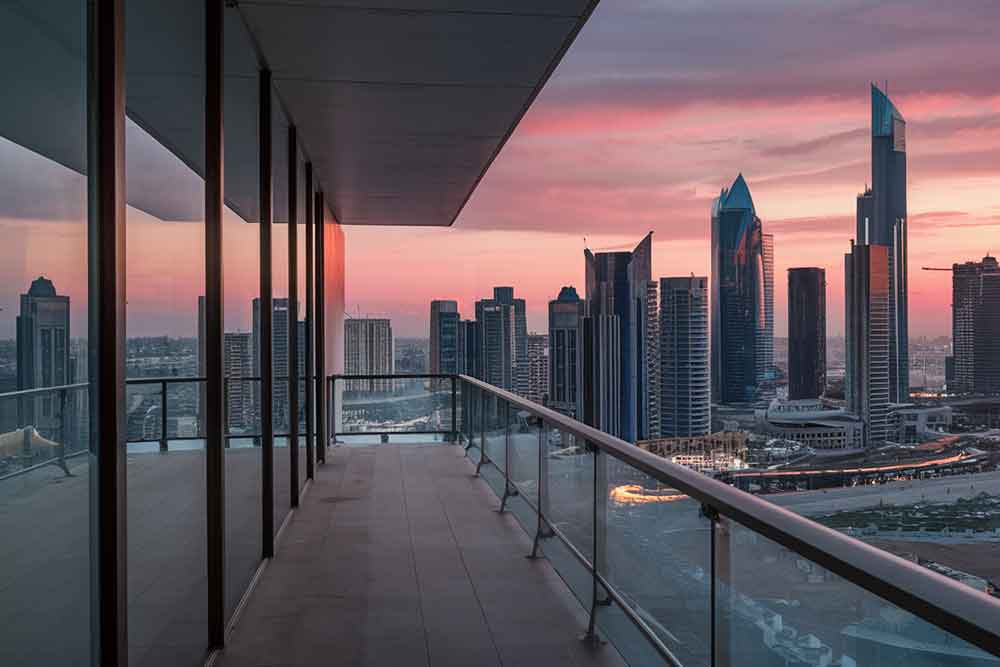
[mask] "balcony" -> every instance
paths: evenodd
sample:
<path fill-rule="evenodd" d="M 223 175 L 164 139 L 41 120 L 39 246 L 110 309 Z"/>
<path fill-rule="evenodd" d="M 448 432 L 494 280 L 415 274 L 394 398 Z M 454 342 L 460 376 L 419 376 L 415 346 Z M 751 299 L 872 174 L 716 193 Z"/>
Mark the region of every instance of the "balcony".
<path fill-rule="evenodd" d="M 996 652 L 1000 605 L 996 599 L 601 433 L 551 410 L 466 376 L 331 376 L 325 416 L 336 442 L 278 531 L 276 554 L 257 569 L 256 559 L 233 560 L 233 622 L 220 665 L 320 664 L 535 665 L 769 665 L 773 664 L 858 665 L 893 664 L 1000 665 Z M 197 572 L 206 524 L 199 498 L 205 463 L 201 440 L 170 437 L 127 444 L 129 487 L 144 489 L 129 510 L 130 606 L 151 611 L 129 628 L 129 648 L 143 664 L 164 664 L 199 648 L 204 577 L 178 588 L 186 570 Z M 6 548 L 3 589 L 17 596 L 49 591 L 38 599 L 51 621 L 64 628 L 62 643 L 45 642 L 49 629 L 11 615 L 5 655 L 39 657 L 54 663 L 72 656 L 89 632 L 71 614 L 87 568 L 58 558 L 68 542 L 85 538 L 86 508 L 70 501 L 91 483 L 79 444 L 57 445 L 58 432 L 22 436 L 22 453 L 37 457 L 2 478 L 5 529 L 23 538 Z M 228 438 L 228 498 L 254 498 L 256 437 L 242 433 Z M 2 395 L 3 401 L 38 401 L 46 393 L 72 407 L 78 387 L 71 386 Z M 227 536 L 235 554 L 259 531 L 259 518 L 231 525 Z M 165 401 L 170 384 L 199 383 L 199 378 L 130 380 L 131 390 L 153 385 Z M 243 570 L 255 571 L 248 596 L 237 584 Z M 290 450 L 276 439 L 275 461 L 290 464 Z"/>

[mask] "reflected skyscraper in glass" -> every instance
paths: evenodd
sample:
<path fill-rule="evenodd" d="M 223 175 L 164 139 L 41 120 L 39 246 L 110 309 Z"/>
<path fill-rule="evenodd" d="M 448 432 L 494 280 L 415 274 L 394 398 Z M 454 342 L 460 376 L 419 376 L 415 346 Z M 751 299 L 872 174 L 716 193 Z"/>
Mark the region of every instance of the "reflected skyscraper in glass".
<path fill-rule="evenodd" d="M 711 339 L 712 361 L 712 401 L 718 403 L 736 403 L 752 401 L 759 397 L 762 385 L 770 376 L 773 358 L 773 238 L 764 233 L 746 182 L 740 173 L 730 189 L 724 189 L 713 203 L 711 224 L 712 234 L 712 298 Z"/>

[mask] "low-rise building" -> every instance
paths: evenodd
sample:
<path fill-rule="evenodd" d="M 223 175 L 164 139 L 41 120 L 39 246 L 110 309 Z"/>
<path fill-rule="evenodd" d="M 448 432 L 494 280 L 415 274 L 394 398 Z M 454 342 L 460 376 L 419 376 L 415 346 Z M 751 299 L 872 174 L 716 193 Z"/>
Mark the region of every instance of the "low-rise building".
<path fill-rule="evenodd" d="M 948 406 L 919 406 L 911 404 L 892 404 L 890 408 L 888 419 L 889 433 L 889 440 L 899 444 L 909 445 L 922 443 L 939 437 L 950 430 L 952 421 L 952 408 Z"/>
<path fill-rule="evenodd" d="M 774 399 L 767 407 L 755 410 L 755 429 L 760 433 L 785 440 L 791 440 L 814 450 L 816 454 L 842 454 L 864 449 L 863 427 L 861 419 L 842 408 L 831 407 L 819 400 L 812 399 L 792 400 Z"/>

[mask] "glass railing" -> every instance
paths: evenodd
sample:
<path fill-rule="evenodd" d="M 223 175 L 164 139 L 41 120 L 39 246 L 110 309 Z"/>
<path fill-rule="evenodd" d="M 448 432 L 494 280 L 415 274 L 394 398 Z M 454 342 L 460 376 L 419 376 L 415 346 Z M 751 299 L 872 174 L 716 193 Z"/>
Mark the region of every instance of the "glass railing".
<path fill-rule="evenodd" d="M 530 401 L 471 378 L 458 375 L 454 390 L 455 440 L 463 444 L 477 471 L 500 498 L 501 510 L 511 512 L 534 540 L 531 557 L 545 556 L 590 615 L 586 638 L 593 642 L 610 641 L 630 665 L 852 666 L 1000 666 L 1000 599 L 812 521 L 690 469 L 675 464 Z M 387 420 L 353 421 L 352 436 Z"/>
<path fill-rule="evenodd" d="M 457 376 L 438 374 L 421 374 L 417 375 L 373 375 L 331 376 L 328 380 L 330 431 L 336 441 L 346 444 L 371 444 L 379 442 L 422 442 L 451 440 L 456 432 L 458 415 L 457 398 Z"/>

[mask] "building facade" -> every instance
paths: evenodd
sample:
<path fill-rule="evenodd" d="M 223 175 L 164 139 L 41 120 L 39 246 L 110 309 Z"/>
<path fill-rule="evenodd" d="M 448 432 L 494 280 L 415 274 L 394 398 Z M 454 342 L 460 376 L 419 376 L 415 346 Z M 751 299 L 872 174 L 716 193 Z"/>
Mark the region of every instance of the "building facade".
<path fill-rule="evenodd" d="M 273 298 L 272 303 L 272 344 L 273 391 L 272 404 L 273 422 L 276 429 L 286 430 L 289 423 L 290 411 L 290 398 L 287 378 L 289 374 L 289 298 Z M 252 335 L 253 375 L 260 376 L 261 314 L 261 299 L 255 298 L 252 302 Z M 254 413 L 259 416 L 261 412 L 260 387 L 259 383 L 254 383 Z"/>
<path fill-rule="evenodd" d="M 457 329 L 457 357 L 459 366 L 458 373 L 481 379 L 483 377 L 480 363 L 481 359 L 480 353 L 481 345 L 481 330 L 480 323 L 474 320 L 460 320 Z"/>
<path fill-rule="evenodd" d="M 961 393 L 1000 394 L 1000 267 L 995 257 L 987 256 L 979 262 L 967 262 L 953 265 L 952 329 L 953 333 L 953 383 L 949 384 L 949 389 Z"/>
<path fill-rule="evenodd" d="M 792 441 L 813 449 L 817 454 L 843 454 L 864 449 L 864 424 L 860 418 L 843 409 L 828 407 L 818 399 L 783 400 L 775 399 L 765 408 L 755 410 L 755 431 L 776 438 Z"/>
<path fill-rule="evenodd" d="M 724 189 L 713 204 L 711 223 L 711 305 L 711 343 L 712 401 L 718 403 L 738 403 L 755 401 L 760 394 L 761 385 L 773 370 L 773 244 L 763 232 L 762 223 L 756 212 L 748 186 L 740 173 L 730 189 Z"/>
<path fill-rule="evenodd" d="M 451 374 L 459 372 L 458 343 L 458 330 L 460 318 L 457 302 L 453 300 L 433 300 L 430 305 L 429 365 L 429 374 Z"/>
<path fill-rule="evenodd" d="M 549 373 L 549 342 L 547 334 L 530 333 L 527 337 L 528 359 L 528 391 L 525 398 L 540 403 L 548 402 Z"/>
<path fill-rule="evenodd" d="M 890 400 L 889 309 L 888 247 L 883 245 L 861 245 L 852 243 L 851 252 L 845 256 L 845 395 L 848 409 L 861 418 L 864 428 L 864 441 L 866 446 L 879 446 L 887 440 L 887 417 Z M 870 199 L 863 195 L 858 199 L 859 215 L 865 210 Z"/>
<path fill-rule="evenodd" d="M 394 371 L 394 345 L 393 334 L 390 320 L 382 318 L 348 318 L 344 320 L 345 342 L 345 352 L 344 363 L 345 373 L 349 375 L 391 375 Z M 391 393 L 395 387 L 392 379 L 374 379 L 372 380 L 350 380 L 345 385 L 345 391 L 373 393 Z"/>
<path fill-rule="evenodd" d="M 818 399 L 825 392 L 826 382 L 826 290 L 825 269 L 810 267 L 806 268 L 791 268 L 788 272 L 788 399 Z"/>
<path fill-rule="evenodd" d="M 650 396 L 649 377 L 649 360 L 646 350 L 647 301 L 651 272 L 652 232 L 630 252 L 607 252 L 593 253 L 588 249 L 584 250 L 586 283 L 585 312 L 588 322 L 585 334 L 589 342 L 584 348 L 582 363 L 585 384 L 600 376 L 620 377 L 619 381 L 580 393 L 584 400 L 605 401 L 603 405 L 590 405 L 579 414 L 606 415 L 605 424 L 618 424 L 606 432 L 631 442 L 648 437 Z M 617 326 L 618 332 L 612 335 L 608 327 Z"/>
<path fill-rule="evenodd" d="M 659 413 L 661 437 L 690 437 L 707 435 L 711 429 L 711 396 L 709 356 L 708 307 L 708 278 L 684 277 L 660 278 L 660 317 L 659 332 L 660 380 L 660 406 Z"/>
<path fill-rule="evenodd" d="M 550 407 L 573 418 L 577 413 L 577 408 L 580 377 L 580 350 L 579 339 L 584 309 L 584 303 L 580 298 L 574 287 L 564 286 L 555 300 L 550 301 L 548 306 L 549 344 L 549 381 L 548 394 Z"/>

